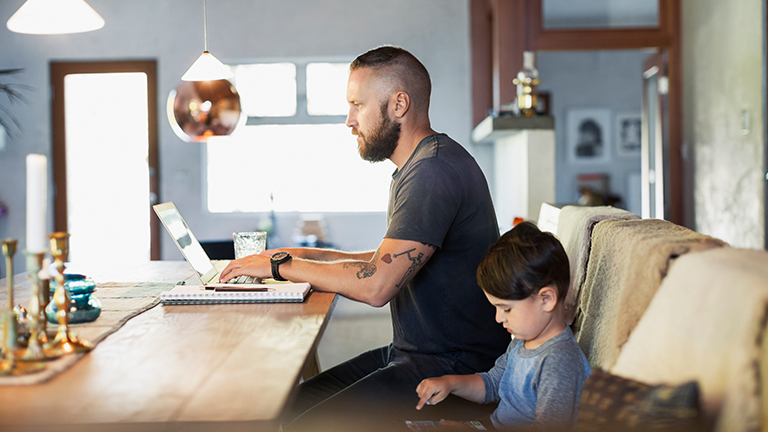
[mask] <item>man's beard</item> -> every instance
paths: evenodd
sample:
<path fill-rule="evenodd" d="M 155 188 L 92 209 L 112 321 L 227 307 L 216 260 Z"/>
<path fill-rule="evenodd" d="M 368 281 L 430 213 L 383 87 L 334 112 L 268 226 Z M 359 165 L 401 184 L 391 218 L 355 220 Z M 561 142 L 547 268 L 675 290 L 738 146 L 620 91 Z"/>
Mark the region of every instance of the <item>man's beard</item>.
<path fill-rule="evenodd" d="M 388 104 L 384 102 L 381 107 L 381 120 L 368 136 L 364 135 L 358 131 L 355 131 L 362 140 L 358 145 L 358 151 L 362 159 L 371 162 L 380 162 L 390 157 L 396 148 L 400 137 L 400 124 L 391 120 L 386 113 Z"/>

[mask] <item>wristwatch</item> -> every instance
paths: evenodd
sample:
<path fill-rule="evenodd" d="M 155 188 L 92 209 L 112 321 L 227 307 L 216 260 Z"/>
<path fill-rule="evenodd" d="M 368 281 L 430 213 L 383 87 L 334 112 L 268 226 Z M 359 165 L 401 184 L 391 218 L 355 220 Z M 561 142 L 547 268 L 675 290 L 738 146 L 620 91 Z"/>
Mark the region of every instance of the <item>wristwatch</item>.
<path fill-rule="evenodd" d="M 273 279 L 280 281 L 286 281 L 286 279 L 282 278 L 279 273 L 279 265 L 289 261 L 293 258 L 289 253 L 282 251 L 273 254 L 270 261 L 271 263 L 271 268 Z"/>

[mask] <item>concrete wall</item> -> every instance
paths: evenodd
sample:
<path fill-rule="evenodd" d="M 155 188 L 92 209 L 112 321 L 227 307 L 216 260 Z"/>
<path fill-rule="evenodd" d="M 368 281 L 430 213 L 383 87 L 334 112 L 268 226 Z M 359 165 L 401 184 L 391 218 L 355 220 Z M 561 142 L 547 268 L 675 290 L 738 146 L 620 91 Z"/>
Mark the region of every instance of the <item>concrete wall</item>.
<path fill-rule="evenodd" d="M 107 26 L 95 32 L 74 35 L 36 36 L 11 33 L 4 25 L 0 28 L 0 69 L 25 68 L 16 82 L 30 86 L 26 103 L 10 106 L 2 99 L 0 105 L 11 108 L 24 130 L 10 138 L 0 154 L 0 201 L 8 206 L 10 214 L 0 217 L 0 238 L 12 237 L 21 239 L 20 250 L 24 249 L 25 211 L 24 182 L 24 157 L 30 153 L 41 153 L 51 157 L 49 66 L 50 60 L 67 61 L 154 59 L 158 62 L 158 111 L 161 115 L 159 135 L 161 199 L 175 201 L 200 239 L 226 239 L 234 230 L 253 229 L 260 214 L 211 215 L 203 207 L 203 145 L 182 142 L 172 131 L 164 115 L 167 94 L 180 83 L 180 77 L 203 50 L 202 1 L 178 0 L 89 0 L 89 4 L 104 17 Z M 434 129 L 447 133 L 468 146 L 471 127 L 469 21 L 467 0 L 331 0 L 319 2 L 307 0 L 210 0 L 208 4 L 209 50 L 225 63 L 273 58 L 333 56 L 352 60 L 356 55 L 383 43 L 404 46 L 418 57 L 432 74 L 433 92 L 431 115 Z M 328 215 L 326 219 L 331 240 L 343 249 L 369 249 L 376 246 L 384 233 L 385 219 L 383 213 L 357 215 Z M 277 220 L 281 238 L 288 240 L 298 215 L 288 214 Z M 23 4 L 22 0 L 0 2 L 0 16 L 4 22 Z M 182 259 L 162 232 L 162 258 Z M 23 269 L 23 260 L 19 260 L 17 270 Z M 53 228 L 52 209 L 49 224 Z"/>
<path fill-rule="evenodd" d="M 692 171 L 696 230 L 720 238 L 734 246 L 742 247 L 763 248 L 764 228 L 764 124 L 763 52 L 764 46 L 763 25 L 765 14 L 761 0 L 744 0 L 724 2 L 717 0 L 682 0 L 682 24 L 684 139 Z M 744 113 L 749 119 L 748 133 L 742 133 Z"/>

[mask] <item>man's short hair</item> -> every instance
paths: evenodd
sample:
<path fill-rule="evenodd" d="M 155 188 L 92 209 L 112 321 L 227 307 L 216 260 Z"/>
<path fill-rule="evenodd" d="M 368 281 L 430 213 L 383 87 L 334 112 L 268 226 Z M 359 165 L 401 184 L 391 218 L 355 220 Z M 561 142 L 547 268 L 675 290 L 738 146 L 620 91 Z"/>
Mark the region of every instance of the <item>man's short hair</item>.
<path fill-rule="evenodd" d="M 477 271 L 477 282 L 485 292 L 497 298 L 509 300 L 523 300 L 535 294 L 546 285 L 556 287 L 558 302 L 564 301 L 570 283 L 570 270 L 568 257 L 560 241 L 551 233 L 541 231 L 535 224 L 526 221 L 520 223 L 506 233 L 491 247 L 482 260 Z"/>
<path fill-rule="evenodd" d="M 390 78 L 395 86 L 395 91 L 402 90 L 409 94 L 412 104 L 418 109 L 428 113 L 431 93 L 431 80 L 428 72 L 422 63 L 408 51 L 399 47 L 386 45 L 376 48 L 358 56 L 350 65 L 350 71 L 362 68 L 370 68 L 383 77 Z"/>

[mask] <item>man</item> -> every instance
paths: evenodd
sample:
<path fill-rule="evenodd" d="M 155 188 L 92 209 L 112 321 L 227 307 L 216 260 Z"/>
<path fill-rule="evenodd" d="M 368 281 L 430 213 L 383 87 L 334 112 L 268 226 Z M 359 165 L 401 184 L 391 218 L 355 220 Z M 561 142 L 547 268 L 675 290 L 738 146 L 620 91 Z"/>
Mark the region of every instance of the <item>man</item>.
<path fill-rule="evenodd" d="M 462 406 L 477 409 L 459 398 L 431 410 L 416 411 L 416 386 L 424 378 L 451 373 L 471 373 L 490 369 L 509 343 L 509 335 L 494 322 L 494 309 L 488 304 L 474 277 L 478 263 L 499 235 L 487 182 L 476 162 L 457 142 L 432 130 L 428 114 L 431 85 L 428 72 L 416 58 L 404 49 L 385 45 L 361 55 L 351 64 L 347 95 L 350 108 L 346 123 L 356 137 L 361 158 L 374 162 L 390 159 L 397 167 L 391 184 L 388 211 L 388 230 L 376 251 L 356 253 L 304 248 L 275 250 L 234 261 L 221 273 L 224 281 L 243 274 L 310 282 L 315 290 L 332 292 L 378 307 L 390 303 L 394 336 L 392 345 L 365 353 L 302 384 L 288 421 L 297 416 L 290 429 L 320 430 L 321 426 L 338 427 L 338 422 L 348 426 L 372 420 L 365 428 L 370 431 L 380 419 L 405 419 L 429 416 L 440 419 Z"/>

